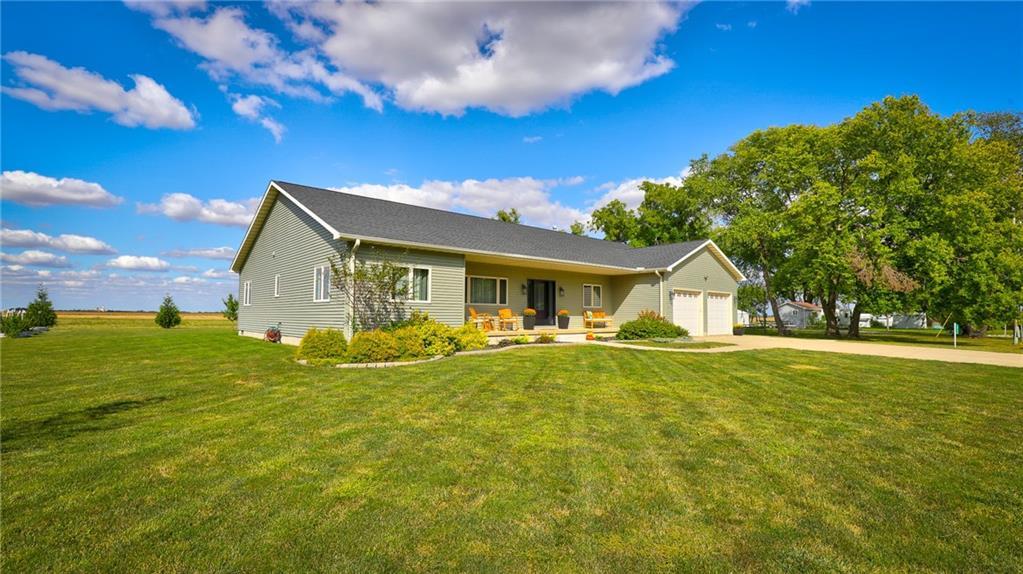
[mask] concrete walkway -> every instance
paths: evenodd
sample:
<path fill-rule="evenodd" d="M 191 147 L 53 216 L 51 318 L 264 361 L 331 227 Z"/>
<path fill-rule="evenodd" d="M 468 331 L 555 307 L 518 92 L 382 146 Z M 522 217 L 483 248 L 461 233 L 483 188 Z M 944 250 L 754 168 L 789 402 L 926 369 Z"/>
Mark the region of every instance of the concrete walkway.
<path fill-rule="evenodd" d="M 690 350 L 674 348 L 650 347 L 613 342 L 600 342 L 604 345 L 646 351 L 697 353 L 716 353 L 779 348 L 809 351 L 831 352 L 851 354 L 949 362 L 983 364 L 1010 367 L 1023 368 L 1023 353 L 1005 353 L 944 348 L 935 348 L 915 346 L 818 339 L 802 339 L 791 337 L 747 336 L 713 336 L 696 338 L 697 341 L 729 343 L 734 346 Z"/>

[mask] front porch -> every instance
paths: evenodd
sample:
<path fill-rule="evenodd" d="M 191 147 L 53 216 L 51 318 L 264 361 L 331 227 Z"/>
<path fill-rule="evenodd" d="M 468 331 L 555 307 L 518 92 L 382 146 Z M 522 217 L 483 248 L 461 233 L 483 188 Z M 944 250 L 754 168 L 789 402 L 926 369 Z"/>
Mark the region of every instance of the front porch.
<path fill-rule="evenodd" d="M 579 327 L 572 327 L 565 329 L 560 329 L 555 326 L 538 326 L 531 330 L 526 329 L 510 330 L 490 330 L 485 332 L 489 339 L 489 344 L 497 344 L 500 340 L 526 336 L 532 338 L 546 333 L 555 335 L 558 341 L 568 342 L 585 341 L 587 333 L 592 333 L 597 337 L 613 337 L 619 330 L 615 327 L 606 327 L 587 329 Z"/>

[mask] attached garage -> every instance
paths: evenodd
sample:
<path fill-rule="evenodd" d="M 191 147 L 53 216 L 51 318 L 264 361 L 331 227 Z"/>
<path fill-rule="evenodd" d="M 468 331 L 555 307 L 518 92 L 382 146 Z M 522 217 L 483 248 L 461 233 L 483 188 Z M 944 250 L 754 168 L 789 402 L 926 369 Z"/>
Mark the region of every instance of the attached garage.
<path fill-rule="evenodd" d="M 731 293 L 718 292 L 707 292 L 706 297 L 707 319 L 707 335 L 730 335 L 732 332 L 732 319 L 733 315 L 732 304 L 732 297 Z"/>
<path fill-rule="evenodd" d="M 672 315 L 673 323 L 686 329 L 690 336 L 701 336 L 703 332 L 703 293 L 699 291 L 682 289 L 675 289 L 672 293 Z"/>

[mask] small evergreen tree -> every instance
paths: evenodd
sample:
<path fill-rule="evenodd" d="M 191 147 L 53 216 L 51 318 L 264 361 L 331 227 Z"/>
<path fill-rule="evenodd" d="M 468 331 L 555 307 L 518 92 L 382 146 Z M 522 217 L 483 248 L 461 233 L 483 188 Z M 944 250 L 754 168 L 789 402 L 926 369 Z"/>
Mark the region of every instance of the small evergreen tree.
<path fill-rule="evenodd" d="M 25 319 L 30 327 L 40 326 L 51 327 L 57 324 L 57 315 L 49 298 L 48 293 L 45 287 L 40 286 L 37 291 L 36 298 L 27 308 L 25 315 Z"/>
<path fill-rule="evenodd" d="M 163 328 L 171 328 L 181 324 L 181 318 L 179 310 L 173 301 L 172 297 L 169 294 L 165 296 L 155 319 L 156 324 Z"/>
<path fill-rule="evenodd" d="M 227 297 L 223 302 L 225 307 L 222 313 L 225 318 L 231 321 L 237 321 L 238 317 L 239 301 L 233 297 L 233 294 L 229 293 Z"/>

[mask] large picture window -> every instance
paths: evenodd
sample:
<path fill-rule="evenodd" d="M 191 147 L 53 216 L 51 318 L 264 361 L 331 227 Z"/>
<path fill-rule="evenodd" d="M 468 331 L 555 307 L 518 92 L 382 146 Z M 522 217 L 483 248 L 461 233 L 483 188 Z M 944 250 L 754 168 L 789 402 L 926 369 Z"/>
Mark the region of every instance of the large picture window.
<path fill-rule="evenodd" d="M 470 276 L 468 279 L 468 300 L 470 304 L 508 305 L 508 280 L 504 278 Z"/>
<path fill-rule="evenodd" d="M 314 268 L 314 287 L 313 302 L 324 302 L 330 300 L 329 286 L 330 282 L 330 273 L 329 266 L 323 265 Z"/>
<path fill-rule="evenodd" d="M 594 284 L 583 284 L 583 306 L 589 308 L 597 308 L 602 307 L 602 286 Z"/>

